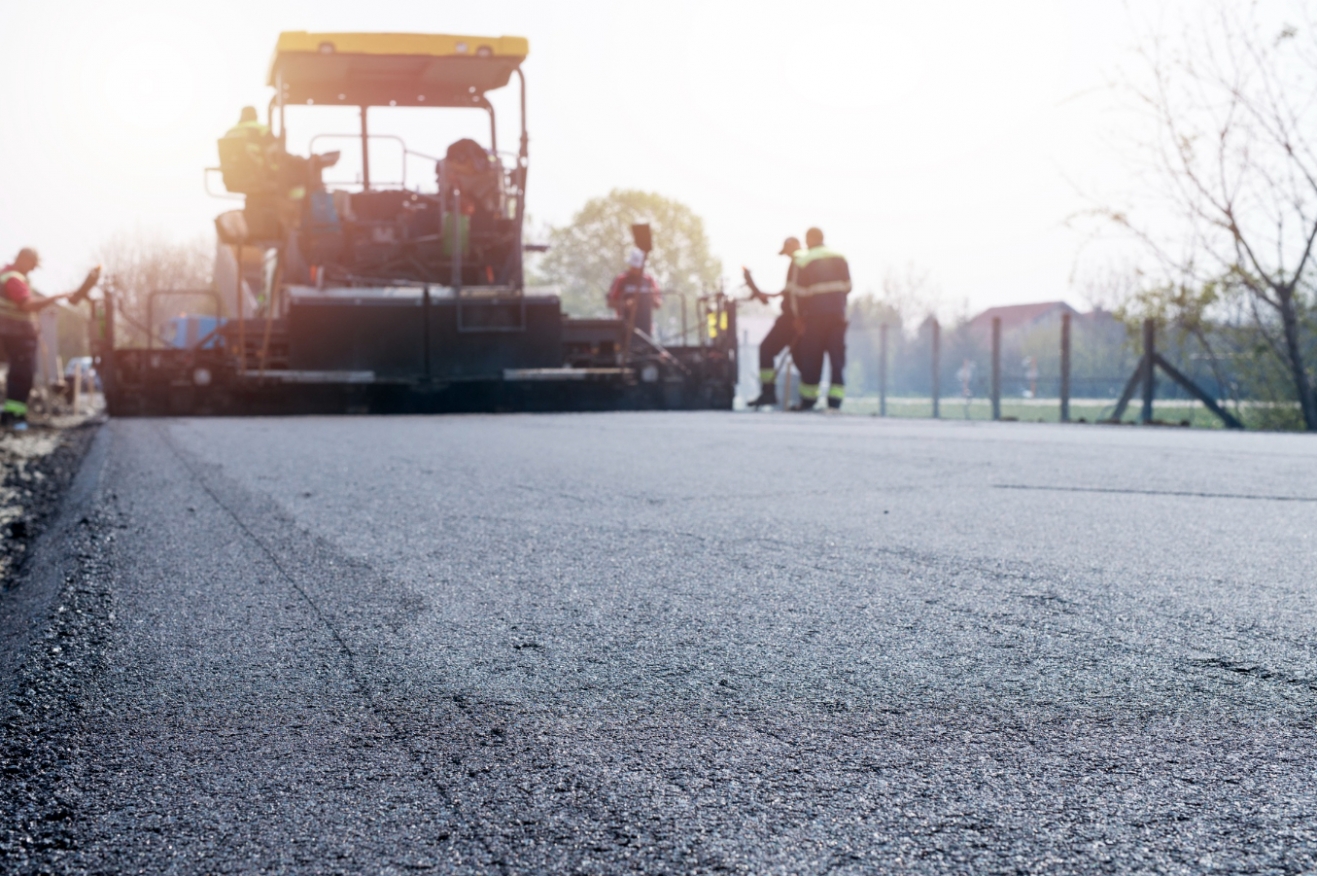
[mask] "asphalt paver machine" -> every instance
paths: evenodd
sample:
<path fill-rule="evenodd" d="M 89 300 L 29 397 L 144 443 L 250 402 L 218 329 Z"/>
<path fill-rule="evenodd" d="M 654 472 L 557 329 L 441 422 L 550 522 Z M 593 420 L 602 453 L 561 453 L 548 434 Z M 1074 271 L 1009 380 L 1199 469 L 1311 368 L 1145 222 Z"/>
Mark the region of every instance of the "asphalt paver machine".
<path fill-rule="evenodd" d="M 528 293 L 523 274 L 525 197 L 529 165 L 524 72 L 525 38 L 406 34 L 286 32 L 280 35 L 269 71 L 268 125 L 255 120 L 220 141 L 221 172 L 227 192 L 244 197 L 243 208 L 219 215 L 216 287 L 209 291 L 217 313 L 201 329 L 165 337 L 154 324 L 132 345 L 116 340 L 116 298 L 111 287 L 95 328 L 94 346 L 110 412 L 117 415 L 731 408 L 737 376 L 735 303 L 717 292 L 694 301 L 695 335 L 665 347 L 623 319 L 569 319 L 555 295 Z M 356 108 L 361 128 L 351 145 L 360 153 L 360 176 L 348 185 L 325 181 L 340 152 L 288 154 L 286 119 L 292 106 Z M 489 143 L 469 139 L 412 147 L 394 134 L 372 130 L 370 110 L 379 106 L 487 113 Z M 416 185 L 372 182 L 370 152 L 384 142 L 434 169 L 433 181 Z M 491 93 L 515 79 L 520 90 L 520 137 L 516 153 L 500 152 Z"/>

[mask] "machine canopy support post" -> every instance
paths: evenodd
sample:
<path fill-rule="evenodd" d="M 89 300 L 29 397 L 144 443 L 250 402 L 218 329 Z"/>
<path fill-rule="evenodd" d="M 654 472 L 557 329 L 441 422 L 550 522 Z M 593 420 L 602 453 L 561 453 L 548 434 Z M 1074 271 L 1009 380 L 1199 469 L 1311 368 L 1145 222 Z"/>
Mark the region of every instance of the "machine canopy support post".
<path fill-rule="evenodd" d="M 1060 403 L 1060 421 L 1065 423 L 1070 421 L 1071 369 L 1071 314 L 1065 312 L 1061 317 Z"/>
<path fill-rule="evenodd" d="M 360 119 L 362 154 L 362 179 L 363 191 L 369 191 L 371 187 L 369 159 L 367 107 L 363 104 L 360 108 Z"/>
<path fill-rule="evenodd" d="M 991 416 L 994 421 L 1001 419 L 1001 317 L 993 317 L 991 327 Z"/>
<path fill-rule="evenodd" d="M 1153 419 L 1153 403 L 1155 391 L 1155 361 L 1156 357 L 1155 342 L 1155 322 L 1151 319 L 1145 319 L 1143 326 L 1143 357 L 1144 363 L 1142 369 L 1142 409 L 1140 419 L 1141 424 L 1150 424 Z"/>
<path fill-rule="evenodd" d="M 286 121 L 285 110 L 285 87 L 283 81 L 283 73 L 281 67 L 276 76 L 276 97 L 278 104 L 279 135 L 280 147 L 286 150 L 287 146 Z"/>
<path fill-rule="evenodd" d="M 939 385 L 940 369 L 940 324 L 934 317 L 931 321 L 931 376 L 932 382 L 931 387 L 932 418 L 940 418 L 940 389 Z"/>
<path fill-rule="evenodd" d="M 515 216 L 516 239 L 515 243 L 516 261 L 516 275 L 513 279 L 513 284 L 519 293 L 524 293 L 524 267 L 522 254 L 525 212 L 525 200 L 528 170 L 528 142 L 526 104 L 526 83 L 523 71 L 519 65 L 515 71 L 519 81 L 520 103 L 520 122 L 521 130 L 515 180 L 517 198 Z"/>
<path fill-rule="evenodd" d="M 462 286 L 462 258 L 463 240 L 461 220 L 462 216 L 461 207 L 461 191 L 453 186 L 452 193 L 451 217 L 452 221 L 451 250 L 451 283 L 456 297 L 460 297 Z"/>
<path fill-rule="evenodd" d="M 880 327 L 878 375 L 879 393 L 879 416 L 885 417 L 887 413 L 887 392 L 888 344 L 889 326 L 884 322 Z"/>

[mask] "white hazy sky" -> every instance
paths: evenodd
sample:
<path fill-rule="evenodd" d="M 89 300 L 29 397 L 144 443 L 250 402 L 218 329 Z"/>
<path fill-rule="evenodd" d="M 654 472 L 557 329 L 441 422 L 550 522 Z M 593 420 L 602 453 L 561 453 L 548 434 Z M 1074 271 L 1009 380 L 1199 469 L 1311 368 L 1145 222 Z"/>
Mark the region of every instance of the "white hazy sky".
<path fill-rule="evenodd" d="M 215 143 L 244 103 L 267 104 L 264 73 L 280 30 L 358 30 L 528 36 L 531 155 L 529 210 L 539 222 L 564 223 L 585 200 L 616 187 L 643 188 L 683 200 L 702 215 L 729 280 L 743 263 L 775 281 L 783 268 L 775 254 L 783 236 L 818 224 L 850 258 L 858 289 L 877 288 L 886 270 L 914 263 L 930 273 L 949 300 L 973 306 L 1080 296 L 1069 284 L 1079 236 L 1062 224 L 1083 203 L 1077 192 L 1118 185 L 1123 166 L 1110 143 L 1123 121 L 1105 87 L 1138 37 L 1129 12 L 1118 0 L 937 0 L 837 3 L 705 2 L 342 2 L 338 0 L 199 3 L 6 2 L 0 10 L 0 101 L 7 119 L 0 140 L 0 257 L 28 243 L 41 249 L 47 266 L 35 278 L 48 292 L 74 280 L 113 232 L 133 228 L 180 237 L 209 234 L 214 215 L 231 205 L 206 196 L 201 169 L 217 162 Z M 441 153 L 455 128 L 405 119 L 410 147 Z M 513 103 L 501 100 L 503 146 L 514 142 Z"/>

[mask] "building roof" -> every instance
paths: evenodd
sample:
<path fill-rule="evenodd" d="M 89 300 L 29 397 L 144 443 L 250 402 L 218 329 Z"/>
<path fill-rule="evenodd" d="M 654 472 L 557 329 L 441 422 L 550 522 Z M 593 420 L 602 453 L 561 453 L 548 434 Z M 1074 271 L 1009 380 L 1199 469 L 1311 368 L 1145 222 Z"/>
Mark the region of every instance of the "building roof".
<path fill-rule="evenodd" d="M 969 325 L 971 329 L 990 330 L 993 318 L 1000 318 L 1003 332 L 1032 325 L 1047 317 L 1064 313 L 1076 314 L 1079 312 L 1063 301 L 1038 302 L 1037 303 L 992 307 L 980 313 L 971 319 Z"/>

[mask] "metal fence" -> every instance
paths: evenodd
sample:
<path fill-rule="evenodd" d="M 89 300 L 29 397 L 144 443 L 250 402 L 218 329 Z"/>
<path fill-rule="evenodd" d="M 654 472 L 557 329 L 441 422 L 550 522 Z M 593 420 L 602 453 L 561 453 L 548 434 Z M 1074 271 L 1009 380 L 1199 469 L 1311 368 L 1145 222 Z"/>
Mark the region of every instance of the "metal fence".
<path fill-rule="evenodd" d="M 882 324 L 874 331 L 848 335 L 847 395 L 877 398 L 877 415 L 888 415 L 888 399 L 902 398 L 906 408 L 920 399 L 929 406 L 928 415 L 940 418 L 943 406 L 989 403 L 991 419 L 1003 419 L 1002 403 L 1029 402 L 1033 407 L 1051 399 L 1059 421 L 1069 421 L 1073 404 L 1083 399 L 1086 419 L 1120 419 L 1137 393 L 1140 403 L 1139 420 L 1151 423 L 1155 401 L 1200 403 L 1226 425 L 1237 429 L 1240 423 L 1223 409 L 1218 400 L 1227 395 L 1212 373 L 1194 362 L 1182 371 L 1157 352 L 1155 328 L 1150 320 L 1145 324 L 1140 345 L 1123 341 L 1113 346 L 1120 355 L 1105 355 L 1096 370 L 1090 362 L 1085 374 L 1074 373 L 1072 320 L 1070 314 L 1061 314 L 1051 356 L 1003 356 L 1001 319 L 994 317 L 986 350 L 962 329 L 946 338 L 936 319 L 927 320 L 914 336 L 905 336 L 897 326 Z M 743 383 L 755 385 L 755 347 L 742 347 Z M 788 370 L 780 388 L 786 392 L 794 381 Z"/>

